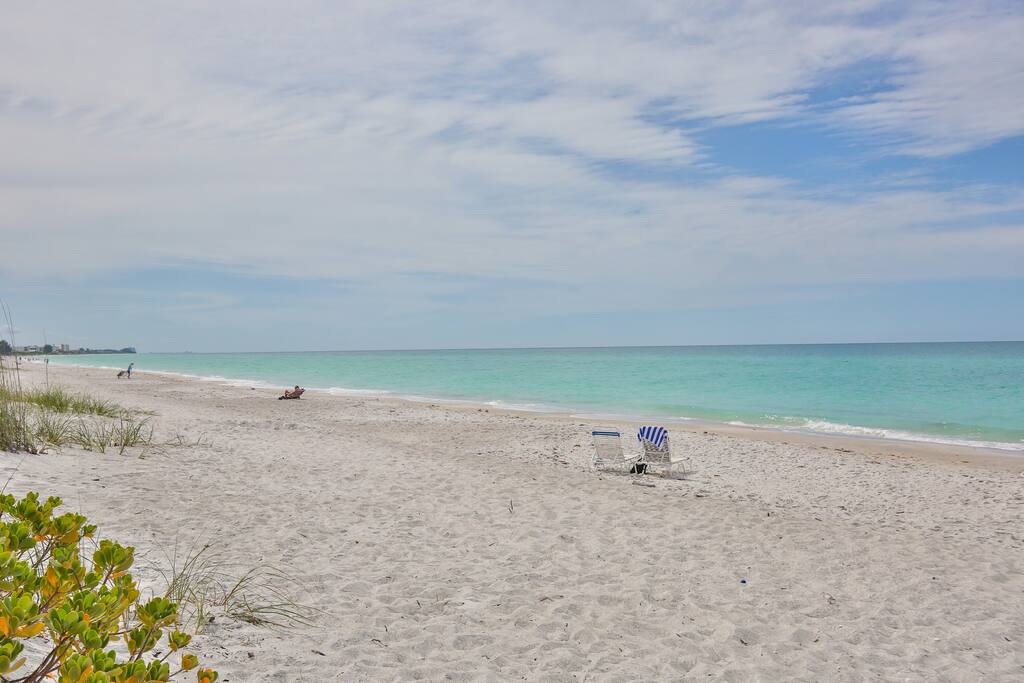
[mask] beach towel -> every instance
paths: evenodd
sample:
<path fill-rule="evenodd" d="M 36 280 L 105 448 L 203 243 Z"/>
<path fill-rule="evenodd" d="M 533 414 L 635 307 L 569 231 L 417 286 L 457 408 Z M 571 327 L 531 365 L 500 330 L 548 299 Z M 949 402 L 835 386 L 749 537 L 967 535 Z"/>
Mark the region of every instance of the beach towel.
<path fill-rule="evenodd" d="M 666 428 L 658 426 L 643 426 L 638 430 L 637 437 L 638 441 L 644 442 L 645 441 L 657 448 L 661 448 L 665 441 L 668 432 Z"/>

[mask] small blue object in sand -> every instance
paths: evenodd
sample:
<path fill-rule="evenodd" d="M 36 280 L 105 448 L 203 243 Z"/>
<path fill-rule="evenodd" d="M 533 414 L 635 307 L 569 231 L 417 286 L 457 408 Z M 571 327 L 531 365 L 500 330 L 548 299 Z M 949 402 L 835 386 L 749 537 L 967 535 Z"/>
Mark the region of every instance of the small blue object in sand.
<path fill-rule="evenodd" d="M 745 579 L 741 579 L 740 582 L 742 584 L 746 584 L 747 582 L 747 580 Z"/>

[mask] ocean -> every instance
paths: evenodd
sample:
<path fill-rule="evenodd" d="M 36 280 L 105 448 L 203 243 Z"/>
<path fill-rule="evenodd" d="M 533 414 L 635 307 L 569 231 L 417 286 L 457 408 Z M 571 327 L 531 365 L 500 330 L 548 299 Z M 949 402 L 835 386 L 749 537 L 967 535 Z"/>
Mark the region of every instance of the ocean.
<path fill-rule="evenodd" d="M 646 347 L 257 353 L 161 353 L 51 357 L 54 363 L 123 368 L 134 361 L 136 370 L 173 373 L 247 385 L 300 386 L 338 393 L 379 393 L 420 400 L 477 402 L 527 410 L 569 412 L 588 417 L 622 417 L 650 421 L 696 420 L 878 438 L 928 441 L 1024 451 L 1024 342 Z"/>

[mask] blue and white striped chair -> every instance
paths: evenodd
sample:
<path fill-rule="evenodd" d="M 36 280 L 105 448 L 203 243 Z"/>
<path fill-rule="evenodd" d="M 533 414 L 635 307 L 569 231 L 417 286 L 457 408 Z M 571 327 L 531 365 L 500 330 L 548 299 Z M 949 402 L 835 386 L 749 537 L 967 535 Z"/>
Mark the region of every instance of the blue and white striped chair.
<path fill-rule="evenodd" d="M 643 454 L 640 460 L 650 467 L 659 468 L 663 473 L 670 473 L 675 466 L 683 463 L 682 458 L 674 455 L 671 449 L 669 435 L 666 428 L 658 426 L 643 426 L 638 430 L 637 438 L 642 448 Z"/>

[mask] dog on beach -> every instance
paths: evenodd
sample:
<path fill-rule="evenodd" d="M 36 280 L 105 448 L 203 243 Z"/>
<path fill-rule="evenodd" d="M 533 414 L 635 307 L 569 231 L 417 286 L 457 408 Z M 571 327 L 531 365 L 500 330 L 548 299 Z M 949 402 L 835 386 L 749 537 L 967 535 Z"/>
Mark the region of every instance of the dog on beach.
<path fill-rule="evenodd" d="M 117 373 L 117 378 L 119 379 L 123 377 L 126 373 L 128 371 L 122 370 Z"/>

